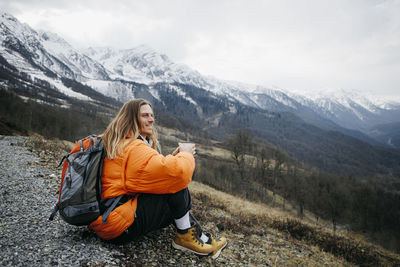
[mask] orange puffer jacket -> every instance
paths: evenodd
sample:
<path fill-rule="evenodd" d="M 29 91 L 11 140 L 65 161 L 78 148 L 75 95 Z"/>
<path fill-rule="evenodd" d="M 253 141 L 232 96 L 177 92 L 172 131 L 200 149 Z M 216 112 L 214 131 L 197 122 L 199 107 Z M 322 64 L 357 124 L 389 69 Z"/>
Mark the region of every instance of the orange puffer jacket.
<path fill-rule="evenodd" d="M 175 193 L 187 187 L 191 180 L 195 166 L 195 161 L 193 155 L 187 152 L 180 152 L 175 156 L 169 155 L 164 157 L 142 140 L 136 139 L 124 148 L 122 155 L 114 159 L 105 159 L 102 180 L 102 199 L 109 198 L 125 194 L 134 196 L 131 200 L 115 209 L 109 215 L 107 219 L 107 223 L 103 224 L 101 216 L 91 223 L 90 227 L 96 232 L 98 236 L 104 239 L 113 239 L 123 233 L 134 222 L 134 215 L 136 210 L 138 193 L 149 193 L 158 194 Z"/>

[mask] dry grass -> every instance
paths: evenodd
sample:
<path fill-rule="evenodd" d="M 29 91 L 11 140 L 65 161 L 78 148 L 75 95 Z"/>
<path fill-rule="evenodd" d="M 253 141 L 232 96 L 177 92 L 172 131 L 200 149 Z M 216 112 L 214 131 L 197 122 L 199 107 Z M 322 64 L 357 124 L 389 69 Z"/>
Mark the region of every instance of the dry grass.
<path fill-rule="evenodd" d="M 277 231 L 298 242 L 302 242 L 304 246 L 313 247 L 317 247 L 320 251 L 327 252 L 337 257 L 338 262 L 344 259 L 349 263 L 361 266 L 400 266 L 400 256 L 385 250 L 361 239 L 353 239 L 341 234 L 335 234 L 293 217 L 284 212 L 266 205 L 254 203 L 245 200 L 213 189 L 205 185 L 195 182 L 191 182 L 190 189 L 195 199 L 204 205 L 197 205 L 199 216 L 205 216 L 214 221 L 219 230 L 229 229 L 234 232 L 243 234 L 246 236 L 263 236 L 270 229 Z M 226 211 L 225 216 L 214 216 L 205 210 L 210 208 L 219 211 Z"/>
<path fill-rule="evenodd" d="M 195 181 L 192 181 L 189 187 L 191 192 L 191 193 L 203 196 L 205 198 L 212 198 L 212 202 L 211 205 L 216 205 L 223 208 L 231 214 L 235 215 L 246 214 L 252 216 L 257 216 L 266 215 L 275 217 L 284 216 L 287 214 L 277 209 L 273 209 L 263 204 L 256 203 L 248 201 L 243 199 L 217 190 L 208 186 Z"/>

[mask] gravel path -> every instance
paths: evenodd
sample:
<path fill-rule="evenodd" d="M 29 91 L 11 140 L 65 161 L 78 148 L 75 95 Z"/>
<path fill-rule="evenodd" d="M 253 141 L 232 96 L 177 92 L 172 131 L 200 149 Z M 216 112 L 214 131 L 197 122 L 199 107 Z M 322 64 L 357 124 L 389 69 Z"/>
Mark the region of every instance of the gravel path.
<path fill-rule="evenodd" d="M 39 165 L 40 160 L 32 153 L 22 147 L 26 145 L 27 137 L 8 137 L 0 136 L 0 147 L 0 233 L 0 249 L 1 253 L 0 266 L 19 266 L 80 265 L 84 262 L 99 262 L 110 263 L 114 260 L 113 255 L 119 255 L 117 251 L 105 249 L 99 243 L 85 228 L 69 227 L 58 218 L 52 222 L 47 219 L 57 199 L 57 192 L 54 192 L 56 180 L 54 179 L 55 173 L 43 168 Z"/>

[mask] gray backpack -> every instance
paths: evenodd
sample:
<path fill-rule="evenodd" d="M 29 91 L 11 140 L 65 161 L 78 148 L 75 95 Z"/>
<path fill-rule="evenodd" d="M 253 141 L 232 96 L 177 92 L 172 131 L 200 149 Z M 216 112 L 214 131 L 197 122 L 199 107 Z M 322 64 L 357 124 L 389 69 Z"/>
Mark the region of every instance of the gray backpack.
<path fill-rule="evenodd" d="M 70 224 L 79 226 L 84 225 L 88 225 L 102 215 L 103 223 L 107 223 L 107 218 L 111 211 L 116 207 L 123 196 L 119 196 L 111 199 L 101 200 L 101 178 L 103 170 L 103 165 L 105 154 L 101 138 L 97 136 L 90 136 L 76 142 L 74 148 L 66 155 L 62 159 L 59 166 L 63 165 L 59 195 L 59 199 L 49 219 L 53 220 L 58 210 L 63 220 Z"/>

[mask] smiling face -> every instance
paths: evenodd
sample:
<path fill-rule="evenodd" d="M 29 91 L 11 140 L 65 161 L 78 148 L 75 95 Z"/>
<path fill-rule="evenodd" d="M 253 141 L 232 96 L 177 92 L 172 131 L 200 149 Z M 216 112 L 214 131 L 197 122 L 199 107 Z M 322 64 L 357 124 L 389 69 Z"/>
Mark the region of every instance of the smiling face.
<path fill-rule="evenodd" d="M 144 138 L 145 138 L 153 133 L 154 117 L 153 111 L 150 105 L 146 104 L 145 104 L 140 107 L 139 112 L 140 133 Z"/>

